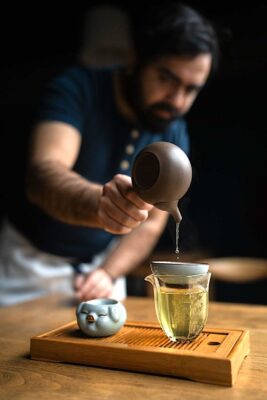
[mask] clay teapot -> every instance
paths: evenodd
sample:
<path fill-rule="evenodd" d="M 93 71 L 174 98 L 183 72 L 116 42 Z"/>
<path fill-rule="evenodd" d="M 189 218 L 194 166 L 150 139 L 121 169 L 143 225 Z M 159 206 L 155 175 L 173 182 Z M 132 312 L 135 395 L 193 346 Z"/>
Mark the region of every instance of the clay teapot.
<path fill-rule="evenodd" d="M 137 194 L 146 202 L 152 204 L 161 210 L 168 211 L 174 218 L 177 223 L 181 222 L 182 217 L 178 207 L 178 202 L 188 190 L 192 179 L 192 168 L 189 159 L 183 150 L 177 146 L 168 142 L 159 141 L 151 144 L 142 149 L 137 155 L 134 161 L 131 175 L 132 179 L 133 187 Z"/>

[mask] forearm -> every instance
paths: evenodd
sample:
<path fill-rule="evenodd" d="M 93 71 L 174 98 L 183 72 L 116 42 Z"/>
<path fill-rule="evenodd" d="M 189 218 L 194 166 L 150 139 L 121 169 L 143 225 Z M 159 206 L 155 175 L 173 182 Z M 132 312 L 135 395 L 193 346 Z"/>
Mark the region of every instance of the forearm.
<path fill-rule="evenodd" d="M 88 181 L 73 171 L 69 169 L 63 164 L 57 161 L 47 161 L 34 165 L 30 165 L 26 179 L 26 191 L 29 199 L 53 217 L 63 222 L 78 225 L 94 227 L 101 227 L 97 215 L 98 202 L 102 192 L 102 186 Z"/>
<path fill-rule="evenodd" d="M 122 237 L 118 245 L 115 249 L 105 261 L 102 266 L 113 278 L 128 274 L 132 270 L 150 255 L 159 238 L 162 233 L 167 221 L 168 213 L 153 208 L 151 217 L 130 233 Z"/>

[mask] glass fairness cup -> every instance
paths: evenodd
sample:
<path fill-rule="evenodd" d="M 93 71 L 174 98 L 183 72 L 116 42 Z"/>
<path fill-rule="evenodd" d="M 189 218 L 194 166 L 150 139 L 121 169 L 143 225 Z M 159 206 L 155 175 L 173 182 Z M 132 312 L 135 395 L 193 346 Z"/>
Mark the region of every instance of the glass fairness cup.
<path fill-rule="evenodd" d="M 206 264 L 195 264 L 191 263 L 154 261 L 151 265 L 152 273 L 144 279 L 153 285 L 154 293 L 154 299 L 156 314 L 162 329 L 166 335 L 171 341 L 178 342 L 192 341 L 201 333 L 206 323 L 208 315 L 208 299 L 209 283 L 211 274 L 208 271 L 209 266 Z"/>

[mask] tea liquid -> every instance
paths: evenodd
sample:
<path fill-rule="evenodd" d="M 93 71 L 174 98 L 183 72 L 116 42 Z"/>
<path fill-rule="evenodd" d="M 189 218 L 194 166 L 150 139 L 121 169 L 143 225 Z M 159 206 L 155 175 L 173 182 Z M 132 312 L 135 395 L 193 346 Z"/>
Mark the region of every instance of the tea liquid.
<path fill-rule="evenodd" d="M 176 247 L 175 252 L 177 255 L 177 259 L 179 258 L 178 254 L 179 256 L 179 231 L 180 223 L 176 223 Z"/>
<path fill-rule="evenodd" d="M 208 292 L 202 288 L 198 288 L 182 289 L 161 287 L 158 293 L 156 302 L 157 312 L 160 322 L 162 328 L 171 341 L 179 341 L 190 340 L 198 336 L 205 324 L 207 319 L 208 305 Z"/>

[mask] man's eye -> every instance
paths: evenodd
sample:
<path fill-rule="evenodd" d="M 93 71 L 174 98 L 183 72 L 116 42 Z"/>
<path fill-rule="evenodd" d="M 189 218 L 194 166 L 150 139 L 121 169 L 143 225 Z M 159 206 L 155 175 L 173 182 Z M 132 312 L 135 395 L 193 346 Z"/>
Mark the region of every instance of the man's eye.
<path fill-rule="evenodd" d="M 97 315 L 100 317 L 108 316 L 107 315 L 107 314 L 102 313 L 102 314 Z"/>
<path fill-rule="evenodd" d="M 160 80 L 163 82 L 172 82 L 173 80 L 170 76 L 165 74 L 161 74 L 160 76 Z"/>

